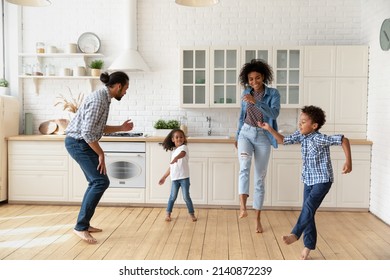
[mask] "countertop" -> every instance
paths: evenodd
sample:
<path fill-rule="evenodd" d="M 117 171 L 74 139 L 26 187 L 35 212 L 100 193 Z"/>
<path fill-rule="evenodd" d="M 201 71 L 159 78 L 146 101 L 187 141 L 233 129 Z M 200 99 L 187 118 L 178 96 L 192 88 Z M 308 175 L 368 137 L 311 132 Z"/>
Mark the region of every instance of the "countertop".
<path fill-rule="evenodd" d="M 65 135 L 19 135 L 7 137 L 7 140 L 16 141 L 62 141 L 65 139 Z M 165 137 L 152 136 L 148 137 L 117 137 L 103 136 L 101 141 L 124 142 L 162 142 Z M 207 139 L 207 137 L 201 138 L 193 139 L 192 140 L 190 136 L 188 139 L 188 143 L 234 143 L 235 141 L 234 137 L 227 139 Z M 364 139 L 349 139 L 351 145 L 372 145 L 373 143 L 372 141 Z"/>

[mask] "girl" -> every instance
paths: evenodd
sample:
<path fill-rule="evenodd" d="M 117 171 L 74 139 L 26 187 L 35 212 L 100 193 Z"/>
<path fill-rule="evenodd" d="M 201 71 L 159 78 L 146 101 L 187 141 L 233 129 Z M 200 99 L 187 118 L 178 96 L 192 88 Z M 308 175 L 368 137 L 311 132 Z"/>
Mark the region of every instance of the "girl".
<path fill-rule="evenodd" d="M 194 210 L 192 201 L 189 192 L 190 183 L 189 174 L 189 167 L 188 162 L 189 158 L 187 145 L 187 141 L 185 135 L 183 131 L 179 129 L 173 129 L 167 136 L 162 144 L 164 149 L 172 151 L 171 158 L 170 166 L 166 172 L 163 176 L 159 181 L 159 185 L 163 185 L 166 179 L 170 174 L 172 182 L 171 193 L 168 201 L 168 205 L 166 211 L 166 221 L 171 221 L 171 215 L 172 209 L 177 197 L 180 186 L 182 189 L 183 198 L 187 206 L 189 214 L 194 222 L 198 220 L 197 219 L 194 214 Z"/>

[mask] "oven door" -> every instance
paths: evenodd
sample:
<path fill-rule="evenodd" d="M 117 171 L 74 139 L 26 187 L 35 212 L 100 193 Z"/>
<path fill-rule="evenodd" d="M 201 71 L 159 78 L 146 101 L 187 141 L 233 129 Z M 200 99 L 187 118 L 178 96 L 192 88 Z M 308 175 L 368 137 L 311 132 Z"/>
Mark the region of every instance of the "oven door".
<path fill-rule="evenodd" d="M 107 170 L 107 174 L 110 180 L 110 187 L 121 188 L 145 188 L 145 182 L 146 178 L 145 171 L 145 153 L 109 153 L 105 152 L 105 161 Z"/>

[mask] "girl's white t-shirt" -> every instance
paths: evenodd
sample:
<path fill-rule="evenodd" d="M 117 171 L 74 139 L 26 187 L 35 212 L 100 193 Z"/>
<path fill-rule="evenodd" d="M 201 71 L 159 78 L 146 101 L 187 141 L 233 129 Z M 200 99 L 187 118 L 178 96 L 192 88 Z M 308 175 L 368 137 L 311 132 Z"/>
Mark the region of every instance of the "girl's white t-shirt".
<path fill-rule="evenodd" d="M 176 163 L 170 164 L 170 172 L 171 180 L 177 180 L 182 179 L 189 178 L 189 166 L 188 162 L 189 158 L 188 147 L 184 144 L 175 149 L 172 153 L 171 156 L 171 161 L 178 155 L 183 151 L 186 153 L 184 157 L 178 160 Z"/>

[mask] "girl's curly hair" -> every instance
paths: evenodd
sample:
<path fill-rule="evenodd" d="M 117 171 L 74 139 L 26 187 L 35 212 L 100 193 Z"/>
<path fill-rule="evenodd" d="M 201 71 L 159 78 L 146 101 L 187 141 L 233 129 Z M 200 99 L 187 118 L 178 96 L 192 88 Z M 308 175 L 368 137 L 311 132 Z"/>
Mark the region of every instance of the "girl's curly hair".
<path fill-rule="evenodd" d="M 179 129 L 172 129 L 168 135 L 167 135 L 162 144 L 163 148 L 167 151 L 169 150 L 170 151 L 174 150 L 175 146 L 176 147 L 172 139 L 175 133 L 182 133 L 184 137 L 184 142 L 185 146 L 187 143 L 187 139 L 183 130 Z"/>
<path fill-rule="evenodd" d="M 249 83 L 248 78 L 249 73 L 253 72 L 257 72 L 262 74 L 264 77 L 264 83 L 268 85 L 269 84 L 273 81 L 273 71 L 271 66 L 263 60 L 259 59 L 253 59 L 249 62 L 244 64 L 242 68 L 241 69 L 239 76 L 239 80 L 241 85 L 244 86 Z"/>
<path fill-rule="evenodd" d="M 314 106 L 304 106 L 301 110 L 301 112 L 305 114 L 311 119 L 313 123 L 317 123 L 318 124 L 317 131 L 324 125 L 326 121 L 326 117 L 325 113 L 321 108 Z"/>

